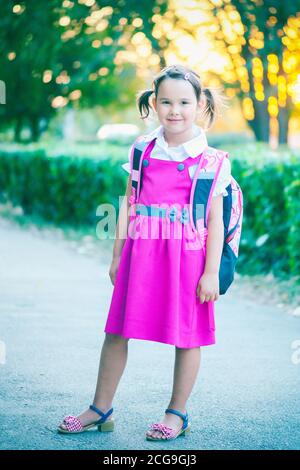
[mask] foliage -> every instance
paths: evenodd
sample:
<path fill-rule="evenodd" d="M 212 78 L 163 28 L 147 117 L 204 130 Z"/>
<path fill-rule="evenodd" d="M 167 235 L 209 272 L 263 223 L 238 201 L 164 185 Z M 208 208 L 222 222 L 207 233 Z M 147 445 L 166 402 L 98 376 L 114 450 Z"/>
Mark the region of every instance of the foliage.
<path fill-rule="evenodd" d="M 26 125 L 30 127 L 32 140 L 37 140 L 58 108 L 65 106 L 75 106 L 88 107 L 98 105 L 109 107 L 112 102 L 117 102 L 119 109 L 126 108 L 134 99 L 137 84 L 134 64 L 127 63 L 123 66 L 119 65 L 118 52 L 123 50 L 128 39 L 139 31 L 148 35 L 155 48 L 157 40 L 150 34 L 154 25 L 152 20 L 153 12 L 165 12 L 166 0 L 160 1 L 139 2 L 135 0 L 128 0 L 124 11 L 125 2 L 121 0 L 95 2 L 87 1 L 72 2 L 67 0 L 23 0 L 19 2 L 0 0 L 0 59 L 1 65 L 0 80 L 6 84 L 6 105 L 0 107 L 0 122 L 4 127 L 10 124 L 15 124 L 15 139 L 20 140 L 22 128 Z M 124 83 L 126 83 L 126 93 L 124 93 Z"/>

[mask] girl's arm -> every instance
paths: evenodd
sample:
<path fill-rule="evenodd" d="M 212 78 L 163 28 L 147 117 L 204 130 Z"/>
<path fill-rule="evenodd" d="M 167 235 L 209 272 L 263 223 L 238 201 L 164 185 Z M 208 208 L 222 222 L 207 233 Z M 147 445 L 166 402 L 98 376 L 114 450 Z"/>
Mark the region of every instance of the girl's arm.
<path fill-rule="evenodd" d="M 218 300 L 219 294 L 219 274 L 220 264 L 224 240 L 223 206 L 223 194 L 212 198 L 212 200 L 208 218 L 208 234 L 206 244 L 206 256 L 204 272 L 198 284 L 197 291 L 201 303 L 212 300 Z"/>
<path fill-rule="evenodd" d="M 113 250 L 112 260 L 109 272 L 110 277 L 113 285 L 114 285 L 117 272 L 123 247 L 126 240 L 128 227 L 129 217 L 129 199 L 131 192 L 131 173 L 128 177 L 127 187 L 125 195 L 122 202 L 117 223 L 116 230 L 116 235 Z"/>

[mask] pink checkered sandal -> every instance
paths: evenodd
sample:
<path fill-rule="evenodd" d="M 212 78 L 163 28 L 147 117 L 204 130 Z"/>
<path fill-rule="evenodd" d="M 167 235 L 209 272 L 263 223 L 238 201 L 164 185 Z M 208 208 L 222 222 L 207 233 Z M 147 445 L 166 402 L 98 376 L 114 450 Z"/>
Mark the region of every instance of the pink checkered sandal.
<path fill-rule="evenodd" d="M 114 422 L 113 418 L 110 420 L 106 421 L 108 417 L 112 414 L 113 408 L 110 409 L 106 414 L 104 413 L 93 405 L 91 404 L 89 408 L 99 414 L 101 417 L 100 419 L 86 426 L 82 426 L 82 424 L 78 418 L 70 415 L 65 417 L 63 420 L 63 424 L 65 425 L 67 429 L 65 429 L 59 426 L 57 430 L 61 433 L 70 434 L 79 433 L 87 431 L 94 427 L 98 427 L 98 432 L 110 432 L 114 430 Z"/>
<path fill-rule="evenodd" d="M 178 432 L 162 423 L 156 423 L 151 425 L 148 431 L 160 431 L 164 437 L 155 438 L 146 434 L 146 439 L 149 440 L 159 441 L 164 440 L 172 440 L 182 435 L 183 436 L 190 432 L 190 426 L 188 422 L 188 413 L 185 415 L 177 410 L 171 409 L 166 409 L 164 413 L 169 413 L 174 414 L 182 418 L 183 422 L 182 428 Z"/>

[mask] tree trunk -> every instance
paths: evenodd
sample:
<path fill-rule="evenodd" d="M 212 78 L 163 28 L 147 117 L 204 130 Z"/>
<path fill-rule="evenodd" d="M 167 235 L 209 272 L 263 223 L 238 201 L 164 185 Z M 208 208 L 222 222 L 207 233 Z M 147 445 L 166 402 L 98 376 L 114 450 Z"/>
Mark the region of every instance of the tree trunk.
<path fill-rule="evenodd" d="M 250 89 L 250 95 L 252 99 L 254 110 L 254 119 L 248 122 L 254 133 L 257 141 L 269 143 L 270 133 L 270 117 L 268 112 L 267 103 L 267 98 L 266 93 L 264 101 L 258 101 L 255 97 L 254 80 L 251 62 L 248 68 L 248 73 Z M 267 88 L 264 85 L 265 93 Z M 263 79 L 265 84 L 265 75 Z"/>
<path fill-rule="evenodd" d="M 278 120 L 279 128 L 278 143 L 281 144 L 287 144 L 288 140 L 288 125 L 289 121 L 288 114 L 288 110 L 285 108 L 279 108 Z"/>
<path fill-rule="evenodd" d="M 290 113 L 292 106 L 291 98 L 287 94 L 286 99 L 285 107 L 280 107 L 279 105 L 278 122 L 279 131 L 278 136 L 278 144 L 287 144 L 288 140 L 288 128 Z M 279 58 L 279 74 L 284 77 L 288 82 L 288 78 L 283 68 L 283 59 L 281 55 Z M 277 89 L 277 95 L 279 94 L 278 87 Z"/>
<path fill-rule="evenodd" d="M 254 133 L 257 141 L 269 143 L 270 133 L 270 117 L 267 109 L 267 105 L 265 101 L 261 102 L 253 99 L 253 103 L 255 115 L 254 119 L 248 122 Z"/>
<path fill-rule="evenodd" d="M 37 142 L 40 136 L 39 119 L 39 118 L 35 116 L 31 116 L 30 121 L 31 139 L 33 142 Z"/>
<path fill-rule="evenodd" d="M 293 106 L 292 101 L 290 96 L 287 96 L 286 104 L 284 108 L 280 107 L 279 108 L 278 120 L 279 126 L 279 133 L 278 140 L 279 144 L 287 144 L 288 142 L 288 131 L 289 121 L 291 114 L 292 108 Z"/>

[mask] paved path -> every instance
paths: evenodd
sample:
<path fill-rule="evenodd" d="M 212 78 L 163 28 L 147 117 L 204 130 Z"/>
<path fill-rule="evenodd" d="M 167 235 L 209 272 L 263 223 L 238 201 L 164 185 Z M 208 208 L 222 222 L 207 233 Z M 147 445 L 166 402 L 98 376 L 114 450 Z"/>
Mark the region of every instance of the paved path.
<path fill-rule="evenodd" d="M 174 346 L 138 340 L 130 340 L 128 363 L 114 401 L 116 428 L 114 433 L 102 434 L 95 432 L 63 437 L 55 432 L 56 425 L 65 414 L 81 412 L 91 401 L 95 384 L 101 347 L 104 337 L 103 331 L 112 290 L 108 274 L 109 260 L 101 256 L 86 256 L 77 252 L 65 242 L 20 228 L 15 224 L 0 218 L 0 338 L 2 349 L 0 360 L 0 449 L 7 449 L 181 449 L 300 449 L 300 365 L 292 362 L 292 342 L 300 338 L 300 319 L 287 314 L 280 309 L 246 297 L 238 288 L 238 283 L 216 303 L 217 345 L 202 348 L 202 362 L 199 376 L 188 405 L 192 429 L 190 436 L 165 443 L 145 441 L 144 434 L 149 424 L 161 419 L 170 396 L 173 373 Z M 6 346 L 6 361 L 2 355 Z"/>

